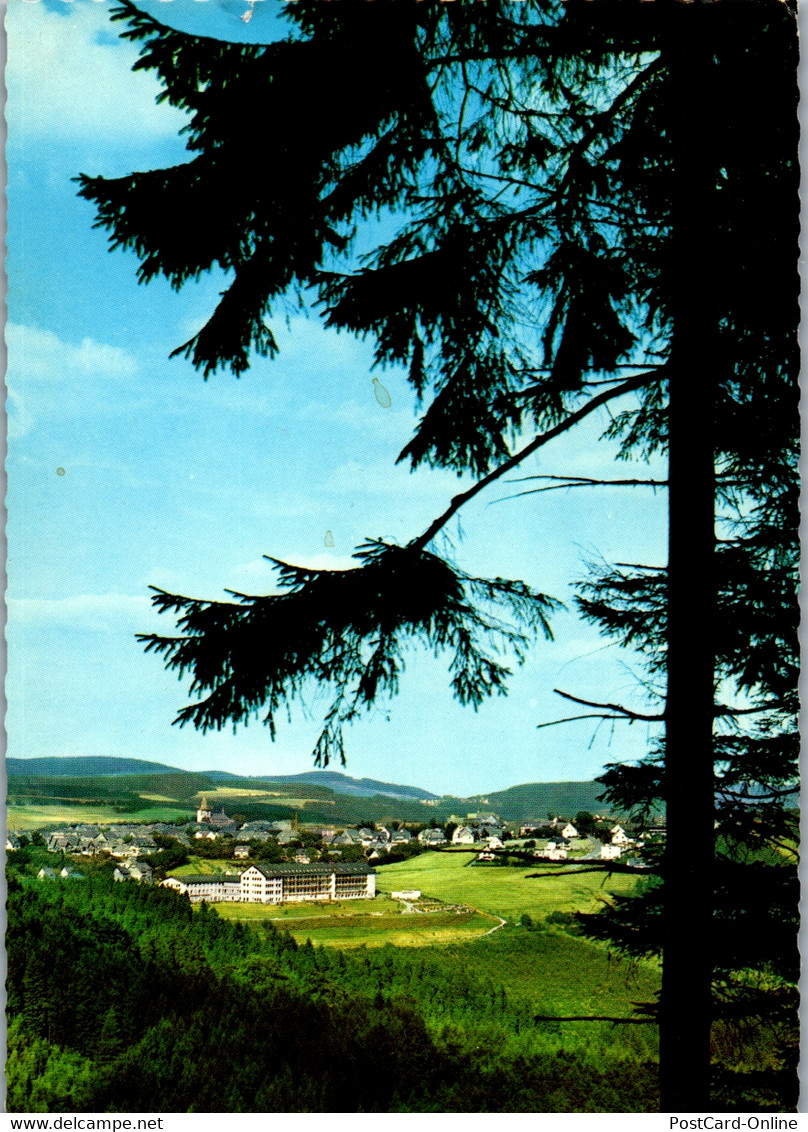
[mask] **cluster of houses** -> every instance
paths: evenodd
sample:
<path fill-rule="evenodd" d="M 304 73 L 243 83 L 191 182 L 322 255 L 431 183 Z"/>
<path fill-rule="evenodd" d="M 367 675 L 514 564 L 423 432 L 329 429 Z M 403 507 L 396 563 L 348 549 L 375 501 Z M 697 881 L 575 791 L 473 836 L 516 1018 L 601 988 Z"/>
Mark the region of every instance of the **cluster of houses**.
<path fill-rule="evenodd" d="M 588 839 L 590 845 L 589 850 L 579 859 L 586 860 L 615 860 L 627 852 L 641 850 L 648 838 L 664 833 L 664 825 L 636 837 L 631 837 L 619 823 L 615 823 L 599 836 Z M 520 828 L 520 836 L 539 837 L 545 841 L 545 846 L 534 848 L 532 855 L 538 859 L 557 861 L 566 860 L 575 839 L 579 838 L 578 830 L 569 822 L 562 824 L 556 820 L 550 827 L 536 823 L 525 823 Z"/>
<path fill-rule="evenodd" d="M 325 845 L 337 848 L 349 846 L 359 846 L 366 851 L 369 860 L 375 860 L 392 849 L 410 844 L 414 836 L 406 828 L 392 829 L 388 830 L 384 825 L 371 829 L 367 827 L 349 828 L 340 831 L 325 829 L 320 831 L 321 840 Z"/>
<path fill-rule="evenodd" d="M 474 847 L 481 862 L 494 861 L 504 850 L 533 837 L 527 847 L 537 860 L 564 861 L 580 836 L 573 823 L 558 818 L 543 822 L 522 822 L 516 839 L 496 813 L 474 813 L 452 817 L 443 828 L 435 823 L 414 835 L 409 829 L 383 826 L 340 829 L 333 827 L 316 830 L 320 850 L 300 849 L 300 832 L 292 820 L 256 820 L 238 824 L 221 809 L 213 809 L 203 796 L 194 821 L 180 825 L 155 822 L 147 825 L 76 825 L 51 831 L 46 842 L 48 851 L 91 856 L 102 853 L 116 859 L 115 879 L 153 883 L 153 869 L 147 858 L 158 851 L 155 835 L 168 836 L 191 850 L 195 840 L 229 838 L 233 841 L 232 857 L 247 862 L 254 853 L 253 843 L 272 840 L 283 847 L 297 841 L 299 851 L 288 854 L 288 863 L 251 865 L 228 875 L 173 878 L 164 883 L 187 892 L 192 900 L 227 900 L 275 902 L 297 899 L 330 899 L 370 897 L 376 893 L 371 863 L 398 848 L 416 843 L 420 848 Z M 599 819 L 598 838 L 578 841 L 577 858 L 612 860 L 641 847 L 649 833 L 631 837 L 622 825 Z M 365 861 L 357 864 L 333 863 L 347 847 L 361 847 Z M 8 833 L 6 845 L 8 852 L 21 847 L 17 834 Z M 53 870 L 43 869 L 39 875 L 45 880 Z M 663 823 L 649 834 L 665 832 Z"/>

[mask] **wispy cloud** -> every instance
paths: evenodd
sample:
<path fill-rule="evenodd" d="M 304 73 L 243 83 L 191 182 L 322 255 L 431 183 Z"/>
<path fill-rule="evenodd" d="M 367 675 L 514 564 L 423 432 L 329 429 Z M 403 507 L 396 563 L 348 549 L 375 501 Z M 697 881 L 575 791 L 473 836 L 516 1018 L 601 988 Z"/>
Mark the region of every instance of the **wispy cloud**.
<path fill-rule="evenodd" d="M 65 143 L 75 138 L 146 140 L 173 137 L 186 122 L 185 114 L 174 108 L 154 103 L 160 88 L 154 77 L 142 73 L 131 75 L 131 68 L 138 58 L 137 48 L 119 39 L 110 23 L 108 4 L 72 3 L 66 15 L 49 10 L 45 4 L 9 3 L 6 13 L 6 27 L 10 46 L 6 79 L 11 137 L 28 143 L 44 137 Z"/>
<path fill-rule="evenodd" d="M 73 381 L 77 378 L 108 378 L 125 379 L 133 376 L 138 371 L 138 364 L 134 356 L 124 349 L 98 342 L 86 336 L 78 345 L 65 341 L 49 330 L 9 322 L 6 328 L 6 337 L 9 361 L 9 381 L 12 386 L 20 381 L 31 380 L 54 382 Z"/>
<path fill-rule="evenodd" d="M 134 631 L 141 631 L 145 624 L 152 621 L 152 607 L 147 595 L 107 594 L 83 594 L 60 598 L 8 598 L 8 625 L 12 635 L 15 625 L 42 628 L 64 628 L 107 629 L 131 625 Z"/>

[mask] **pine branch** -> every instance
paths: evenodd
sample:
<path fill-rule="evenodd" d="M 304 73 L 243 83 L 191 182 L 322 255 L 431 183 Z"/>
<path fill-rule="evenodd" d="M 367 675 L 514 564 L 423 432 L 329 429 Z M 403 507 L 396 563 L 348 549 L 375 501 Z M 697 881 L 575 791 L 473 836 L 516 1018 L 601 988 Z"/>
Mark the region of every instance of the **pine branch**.
<path fill-rule="evenodd" d="M 611 400 L 661 379 L 663 372 L 646 371 L 630 378 L 619 385 L 593 397 L 586 405 L 568 415 L 563 421 L 537 436 L 527 445 L 481 479 L 468 490 L 453 497 L 450 506 L 432 522 L 425 532 L 408 544 L 411 549 L 419 550 L 425 548 L 453 516 L 470 500 L 492 483 L 520 464 L 525 459 L 540 448 L 568 430 L 591 413 Z"/>

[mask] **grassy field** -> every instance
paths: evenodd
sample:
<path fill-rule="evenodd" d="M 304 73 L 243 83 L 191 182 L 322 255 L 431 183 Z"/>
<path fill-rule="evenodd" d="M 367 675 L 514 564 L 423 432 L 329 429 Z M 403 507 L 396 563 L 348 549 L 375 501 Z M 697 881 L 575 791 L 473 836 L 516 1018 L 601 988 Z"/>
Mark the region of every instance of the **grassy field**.
<path fill-rule="evenodd" d="M 202 799 L 203 795 L 210 803 L 221 805 L 228 803 L 231 810 L 241 798 L 246 802 L 259 805 L 263 803 L 303 810 L 308 805 L 309 807 L 332 806 L 336 803 L 334 799 L 293 796 L 279 791 L 232 786 L 218 786 L 198 791 L 194 797 Z"/>
<path fill-rule="evenodd" d="M 451 903 L 464 903 L 480 911 L 517 921 L 524 912 L 538 920 L 555 911 L 594 911 L 609 893 L 628 893 L 635 884 L 635 877 L 623 875 L 610 876 L 604 872 L 565 873 L 557 866 L 539 861 L 526 867 L 468 867 L 477 854 L 473 852 L 436 853 L 428 852 L 410 860 L 378 868 L 377 888 L 384 892 L 412 888 L 420 889 L 424 894 Z M 531 880 L 529 874 L 550 874 Z"/>
<path fill-rule="evenodd" d="M 240 904 L 218 904 L 216 910 L 227 918 L 260 920 L 269 918 L 280 926 L 287 926 L 285 920 L 295 921 L 327 918 L 336 919 L 360 915 L 367 916 L 371 914 L 384 915 L 401 915 L 401 906 L 398 902 L 382 896 L 370 901 L 366 899 L 343 900 L 336 903 L 318 902 L 303 902 L 278 905 L 266 905 L 258 903 Z"/>
<path fill-rule="evenodd" d="M 363 900 L 324 904 L 252 905 L 218 904 L 218 912 L 226 918 L 245 920 L 269 919 L 290 929 L 297 939 L 311 938 L 312 942 L 338 946 L 377 946 L 388 942 L 406 946 L 460 943 L 480 936 L 496 925 L 496 916 L 515 923 L 525 911 L 538 922 L 553 911 L 593 911 L 610 892 L 629 892 L 635 883 L 635 877 L 596 872 L 566 875 L 541 862 L 521 868 L 468 866 L 477 854 L 466 852 L 427 853 L 407 861 L 377 869 L 378 897 L 370 904 Z M 469 905 L 472 914 L 447 912 L 402 915 L 399 904 L 388 897 L 391 890 L 418 888 L 426 895 L 448 904 Z M 194 858 L 187 864 L 171 871 L 178 876 L 236 871 L 243 863 Z M 529 874 L 539 872 L 550 875 L 532 879 Z"/>
<path fill-rule="evenodd" d="M 100 805 L 61 805 L 47 806 L 10 804 L 7 808 L 7 826 L 8 830 L 35 829 L 79 823 L 100 824 L 123 824 L 135 822 L 161 821 L 170 822 L 180 819 L 192 820 L 188 808 L 158 807 L 148 806 L 141 810 L 123 813 L 116 811 L 113 807 Z"/>
<path fill-rule="evenodd" d="M 405 947 L 415 947 L 462 943 L 479 937 L 496 925 L 497 921 L 480 913 L 454 913 L 404 914 L 394 910 L 398 904 L 382 897 L 372 902 L 372 913 L 367 901 L 346 901 L 334 906 L 324 905 L 248 905 L 223 903 L 216 905 L 217 913 L 225 919 L 255 923 L 261 920 L 269 920 L 277 926 L 286 929 L 299 943 L 309 939 L 317 945 L 351 948 L 363 946 L 378 947 L 390 944 Z"/>
<path fill-rule="evenodd" d="M 204 875 L 224 873 L 233 873 L 244 870 L 244 860 L 213 860 L 192 856 L 187 864 L 171 869 L 171 875 L 180 877 L 188 875 Z"/>

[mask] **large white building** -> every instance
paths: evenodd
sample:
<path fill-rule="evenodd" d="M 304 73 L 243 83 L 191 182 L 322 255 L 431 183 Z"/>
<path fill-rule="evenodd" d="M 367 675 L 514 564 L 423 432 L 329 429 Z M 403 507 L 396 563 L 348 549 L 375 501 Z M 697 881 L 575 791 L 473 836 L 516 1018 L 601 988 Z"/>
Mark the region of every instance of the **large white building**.
<path fill-rule="evenodd" d="M 166 878 L 163 884 L 187 895 L 192 902 L 208 901 L 278 903 L 301 901 L 325 901 L 376 897 L 375 869 L 363 863 L 298 864 L 252 865 L 241 874 L 219 874 L 173 877 Z"/>

